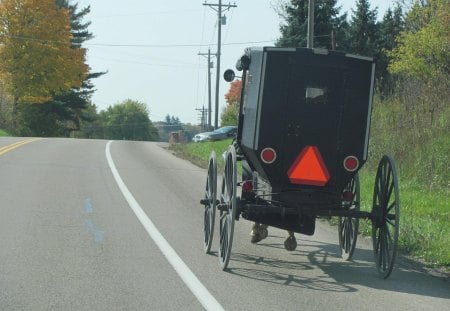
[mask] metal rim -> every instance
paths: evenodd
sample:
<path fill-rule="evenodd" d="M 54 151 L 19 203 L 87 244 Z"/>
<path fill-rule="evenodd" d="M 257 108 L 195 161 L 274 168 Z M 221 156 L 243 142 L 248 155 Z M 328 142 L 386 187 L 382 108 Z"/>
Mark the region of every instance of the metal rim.
<path fill-rule="evenodd" d="M 226 269 L 228 265 L 231 253 L 234 229 L 234 224 L 236 216 L 237 204 L 236 200 L 237 180 L 237 175 L 236 152 L 234 146 L 231 145 L 226 153 L 224 175 L 221 190 L 220 203 L 221 207 L 219 220 L 220 230 L 219 262 L 222 270 Z"/>
<path fill-rule="evenodd" d="M 204 202 L 206 202 L 204 210 L 204 249 L 205 253 L 209 253 L 211 248 L 213 237 L 215 221 L 216 206 L 217 190 L 217 168 L 216 155 L 214 151 L 213 151 L 210 156 L 208 167 L 208 171 L 206 181 L 206 187 L 205 191 Z"/>
<path fill-rule="evenodd" d="M 390 157 L 385 155 L 381 160 L 378 167 L 375 181 L 372 211 L 372 236 L 374 253 L 376 265 L 378 272 L 382 278 L 386 278 L 391 274 L 394 264 L 397 248 L 399 231 L 400 209 L 399 191 L 396 170 L 394 162 Z"/>
<path fill-rule="evenodd" d="M 342 259 L 348 261 L 352 258 L 356 245 L 359 227 L 359 218 L 349 217 L 339 217 L 338 227 L 339 239 L 341 254 Z M 357 172 L 349 183 L 345 188 L 344 191 L 351 191 L 353 195 L 353 199 L 351 203 L 343 203 L 343 207 L 350 211 L 360 211 L 360 186 L 358 173 Z"/>

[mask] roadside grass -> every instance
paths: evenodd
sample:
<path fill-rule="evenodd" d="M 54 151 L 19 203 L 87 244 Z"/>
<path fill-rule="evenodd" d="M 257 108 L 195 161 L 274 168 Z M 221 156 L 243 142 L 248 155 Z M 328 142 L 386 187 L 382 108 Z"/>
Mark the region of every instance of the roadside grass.
<path fill-rule="evenodd" d="M 422 187 L 415 180 L 410 178 L 410 172 L 398 170 L 401 208 L 400 213 L 400 224 L 399 247 L 401 252 L 414 257 L 422 261 L 429 267 L 440 267 L 448 272 L 450 268 L 450 192 L 443 189 L 439 190 Z M 232 140 L 224 140 L 226 141 L 180 144 L 172 146 L 177 155 L 203 168 L 207 168 L 210 152 L 215 150 L 217 157 L 219 175 L 223 168 L 222 154 L 228 147 Z M 372 209 L 373 192 L 376 168 L 379 159 L 370 159 L 366 166 L 360 170 L 361 200 L 361 209 L 368 211 Z M 360 234 L 371 236 L 371 221 L 360 220 Z M 332 220 L 332 224 L 337 223 Z"/>
<path fill-rule="evenodd" d="M 400 224 L 399 245 L 400 251 L 424 262 L 427 266 L 434 267 L 443 267 L 447 272 L 450 268 L 450 192 L 442 190 L 439 191 L 435 190 L 432 191 L 425 187 L 421 187 L 415 182 L 409 180 L 399 169 L 398 176 L 400 203 Z M 364 167 L 360 172 L 361 198 L 361 210 L 370 211 L 372 207 L 374 183 L 376 171 L 368 167 Z M 371 221 L 360 221 L 360 233 L 364 235 L 371 235 Z"/>
<path fill-rule="evenodd" d="M 222 155 L 223 152 L 227 150 L 233 139 L 228 139 L 226 140 L 211 142 L 188 143 L 186 144 L 176 144 L 172 145 L 171 149 L 174 150 L 179 157 L 186 159 L 198 166 L 206 169 L 208 165 L 209 158 L 212 151 L 215 151 L 216 155 L 217 162 L 218 168 L 218 173 L 220 174 L 224 167 L 224 161 Z"/>
<path fill-rule="evenodd" d="M 11 136 L 6 130 L 0 129 L 0 137 L 4 137 Z"/>

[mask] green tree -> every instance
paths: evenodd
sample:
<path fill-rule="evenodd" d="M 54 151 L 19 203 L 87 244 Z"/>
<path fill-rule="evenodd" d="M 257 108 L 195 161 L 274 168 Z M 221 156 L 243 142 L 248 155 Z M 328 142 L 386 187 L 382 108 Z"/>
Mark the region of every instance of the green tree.
<path fill-rule="evenodd" d="M 379 45 L 381 49 L 378 53 L 377 60 L 377 77 L 378 87 L 381 94 L 384 97 L 393 93 L 395 85 L 395 75 L 391 74 L 388 70 L 389 59 L 388 52 L 393 50 L 397 45 L 396 38 L 404 28 L 404 23 L 402 9 L 398 3 L 397 6 L 392 10 L 390 7 L 386 12 L 380 26 L 380 30 Z"/>
<path fill-rule="evenodd" d="M 345 34 L 348 25 L 346 21 L 346 14 L 340 15 L 339 14 L 341 8 L 336 6 L 338 0 L 323 0 L 315 2 L 315 6 L 314 47 L 318 47 L 332 49 L 331 35 L 334 30 L 336 36 L 339 49 L 345 49 L 346 45 Z M 276 46 L 285 47 L 306 47 L 307 43 L 308 6 L 308 0 L 290 0 L 292 1 L 282 3 L 278 9 L 280 17 L 285 21 L 280 27 L 281 37 L 276 41 Z"/>
<path fill-rule="evenodd" d="M 94 86 L 91 80 L 99 77 L 105 74 L 105 72 L 89 72 L 86 76 L 80 87 L 75 87 L 65 92 L 56 95 L 53 102 L 60 105 L 62 109 L 69 110 L 64 114 L 70 118 L 66 120 L 62 120 L 61 124 L 67 125 L 69 129 L 79 130 L 80 128 L 81 121 L 88 121 L 91 117 L 91 111 L 85 111 L 89 108 L 91 97 L 94 92 Z M 56 0 L 59 6 L 68 10 L 70 14 L 70 23 L 72 38 L 72 48 L 77 49 L 82 48 L 83 43 L 93 38 L 93 34 L 89 30 L 90 22 L 83 21 L 90 12 L 90 6 L 79 9 L 77 3 L 71 3 L 67 0 Z"/>
<path fill-rule="evenodd" d="M 110 107 L 105 111 L 100 112 L 100 117 L 105 128 L 106 138 L 111 139 L 137 140 L 154 141 L 159 139 L 157 130 L 153 125 L 149 118 L 148 111 L 145 104 L 140 102 L 128 99 L 120 103 Z"/>
<path fill-rule="evenodd" d="M 367 56 L 376 56 L 379 50 L 377 33 L 379 28 L 377 22 L 377 9 L 370 10 L 370 4 L 368 0 L 357 0 L 356 5 L 356 10 L 352 10 L 352 14 L 350 22 L 349 33 L 350 42 L 349 47 L 349 52 Z"/>
<path fill-rule="evenodd" d="M 423 80 L 430 81 L 447 77 L 450 71 L 450 6 L 448 0 L 429 0 L 425 3 L 417 1 L 410 12 L 406 16 L 406 25 L 405 30 L 401 32 L 397 39 L 398 45 L 388 54 L 391 58 L 391 62 L 389 68 L 393 73 L 397 73 Z"/>

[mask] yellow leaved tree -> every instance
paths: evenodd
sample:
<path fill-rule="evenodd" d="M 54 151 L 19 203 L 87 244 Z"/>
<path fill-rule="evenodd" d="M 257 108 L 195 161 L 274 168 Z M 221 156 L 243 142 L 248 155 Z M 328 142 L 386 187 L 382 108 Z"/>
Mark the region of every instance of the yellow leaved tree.
<path fill-rule="evenodd" d="M 74 87 L 80 87 L 89 69 L 85 62 L 85 50 L 80 48 L 75 49 L 71 47 L 70 19 L 68 10 L 57 6 L 55 0 L 1 0 L 0 5 L 0 82 L 5 90 L 14 98 L 14 112 L 18 103 L 40 103 L 48 101 L 55 95 Z"/>

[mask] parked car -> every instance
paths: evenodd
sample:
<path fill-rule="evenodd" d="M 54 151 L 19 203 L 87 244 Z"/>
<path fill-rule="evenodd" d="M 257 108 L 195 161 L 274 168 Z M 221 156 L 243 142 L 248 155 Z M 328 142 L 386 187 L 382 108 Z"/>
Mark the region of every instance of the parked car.
<path fill-rule="evenodd" d="M 236 136 L 237 134 L 237 126 L 226 126 L 215 130 L 211 132 L 205 132 L 197 134 L 193 137 L 193 142 L 212 141 L 223 140 L 228 138 L 232 138 Z"/>
<path fill-rule="evenodd" d="M 209 135 L 213 132 L 201 132 L 203 133 L 199 133 L 194 136 L 192 140 L 195 142 L 200 142 L 207 141 L 209 137 Z"/>

